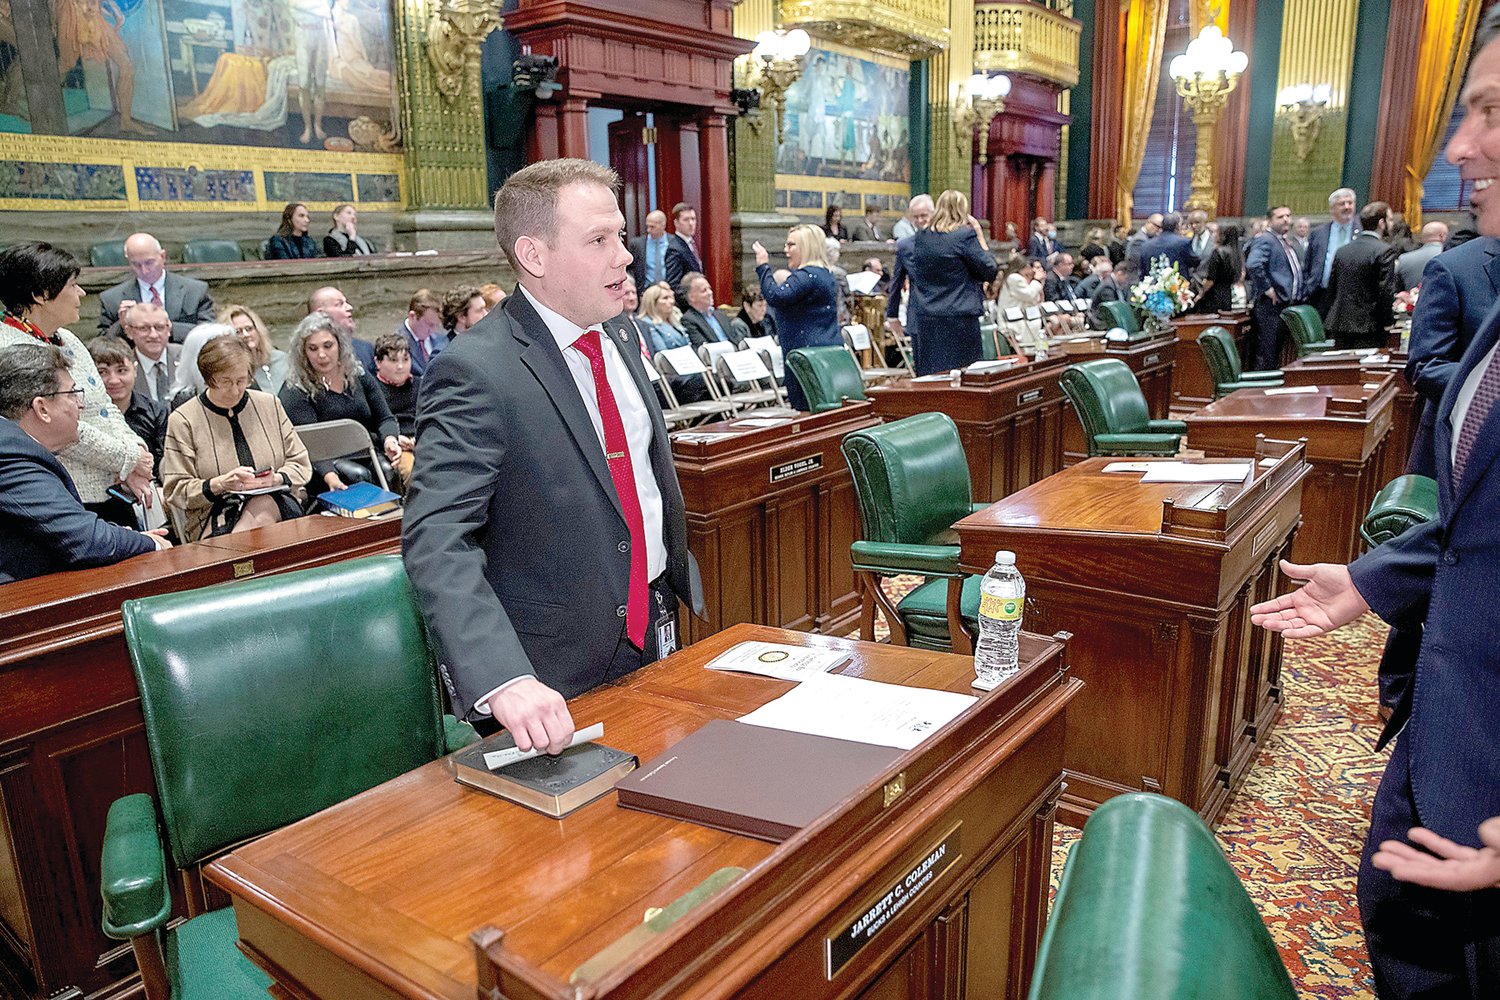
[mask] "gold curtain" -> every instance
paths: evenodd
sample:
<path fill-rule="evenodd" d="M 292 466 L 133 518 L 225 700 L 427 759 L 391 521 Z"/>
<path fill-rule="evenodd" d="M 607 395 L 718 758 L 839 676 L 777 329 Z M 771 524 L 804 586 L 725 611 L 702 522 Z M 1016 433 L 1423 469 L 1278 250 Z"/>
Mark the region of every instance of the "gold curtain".
<path fill-rule="evenodd" d="M 1415 231 L 1422 225 L 1421 205 L 1425 178 L 1435 159 L 1461 86 L 1482 0 L 1427 0 L 1424 11 L 1405 171 L 1405 217 Z"/>
<path fill-rule="evenodd" d="M 1116 187 L 1117 218 L 1120 224 L 1130 226 L 1133 207 L 1133 189 L 1139 177 L 1152 119 L 1161 65 L 1168 10 L 1168 0 L 1125 0 L 1122 4 L 1124 23 L 1123 101 L 1121 155 Z"/>

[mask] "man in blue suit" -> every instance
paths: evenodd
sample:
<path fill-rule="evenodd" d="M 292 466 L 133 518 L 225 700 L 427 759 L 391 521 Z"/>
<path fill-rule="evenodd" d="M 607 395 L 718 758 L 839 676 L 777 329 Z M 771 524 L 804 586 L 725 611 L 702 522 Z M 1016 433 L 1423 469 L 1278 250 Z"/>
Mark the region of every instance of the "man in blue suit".
<path fill-rule="evenodd" d="M 408 315 L 398 332 L 404 335 L 410 356 L 412 373 L 421 377 L 432 358 L 447 345 L 449 338 L 443 327 L 440 299 L 428 288 L 420 288 L 410 297 Z"/>
<path fill-rule="evenodd" d="M 106 522 L 83 506 L 71 479 L 54 454 L 77 441 L 82 389 L 76 388 L 62 353 L 52 345 L 39 343 L 14 345 L 0 352 L 0 584 L 64 570 L 105 565 L 171 545 L 161 534 L 139 532 Z"/>
<path fill-rule="evenodd" d="M 1247 292 L 1252 312 L 1252 348 L 1248 366 L 1254 370 L 1266 370 L 1276 367 L 1280 352 L 1281 314 L 1285 308 L 1303 300 L 1302 271 L 1288 237 L 1291 221 L 1291 210 L 1287 205 L 1272 207 L 1267 213 L 1268 227 L 1251 241 L 1245 264 Z"/>
<path fill-rule="evenodd" d="M 1168 264 L 1175 264 L 1180 274 L 1185 277 L 1190 276 L 1200 262 L 1192 250 L 1192 240 L 1180 234 L 1181 214 L 1172 211 L 1163 216 L 1160 233 L 1146 242 L 1140 251 L 1140 265 L 1143 274 L 1149 274 L 1155 261 L 1159 258 L 1165 258 Z"/>
<path fill-rule="evenodd" d="M 1434 447 L 1440 513 L 1348 565 L 1281 566 L 1286 574 L 1306 584 L 1285 596 L 1252 607 L 1252 621 L 1291 639 L 1328 633 L 1371 610 L 1399 629 L 1423 629 L 1413 685 L 1401 708 L 1409 713 L 1377 792 L 1359 876 L 1359 902 L 1380 1000 L 1500 996 L 1500 894 L 1492 883 L 1480 889 L 1452 881 L 1452 891 L 1397 880 L 1390 872 L 1393 857 L 1412 852 L 1401 843 L 1408 837 L 1443 848 L 1431 835 L 1448 840 L 1455 857 L 1480 848 L 1479 824 L 1500 814 L 1500 680 L 1500 605 L 1492 598 L 1500 581 L 1500 405 L 1500 309 L 1492 310 L 1453 372 L 1435 415 Z M 1500 125 L 1481 111 L 1500 94 L 1500 8 L 1491 8 L 1480 25 L 1463 101 L 1468 113 L 1448 146 L 1447 157 L 1475 187 L 1473 201 L 1481 234 L 1500 237 L 1500 190 L 1490 191 L 1500 172 Z"/>
<path fill-rule="evenodd" d="M 1328 293 L 1334 257 L 1338 250 L 1352 241 L 1362 231 L 1356 215 L 1357 194 L 1350 188 L 1340 188 L 1330 194 L 1328 200 L 1330 221 L 1312 229 L 1303 260 L 1304 298 L 1326 317 L 1333 298 Z"/>

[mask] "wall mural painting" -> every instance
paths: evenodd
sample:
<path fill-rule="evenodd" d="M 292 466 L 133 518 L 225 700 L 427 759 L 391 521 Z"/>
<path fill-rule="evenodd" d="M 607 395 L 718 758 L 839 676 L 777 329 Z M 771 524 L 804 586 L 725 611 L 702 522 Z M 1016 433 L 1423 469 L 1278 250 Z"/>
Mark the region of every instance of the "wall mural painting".
<path fill-rule="evenodd" d="M 389 0 L 0 0 L 0 132 L 307 149 L 389 151 L 397 148 L 394 50 Z M 19 38 L 54 37 L 57 54 L 55 65 L 22 48 Z"/>
<path fill-rule="evenodd" d="M 778 150 L 777 173 L 782 174 L 888 182 L 910 182 L 910 163 L 908 125 L 909 71 L 815 48 L 808 53 L 805 73 L 788 91 L 785 139 Z"/>

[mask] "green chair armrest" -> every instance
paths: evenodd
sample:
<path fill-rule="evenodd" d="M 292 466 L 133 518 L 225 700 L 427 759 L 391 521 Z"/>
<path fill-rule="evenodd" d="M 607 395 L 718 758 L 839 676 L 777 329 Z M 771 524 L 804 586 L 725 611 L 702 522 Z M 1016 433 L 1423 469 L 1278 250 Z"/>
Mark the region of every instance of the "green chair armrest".
<path fill-rule="evenodd" d="M 1300 345 L 1300 349 L 1305 352 L 1311 352 L 1336 349 L 1336 345 L 1332 338 Z"/>
<path fill-rule="evenodd" d="M 115 799 L 108 812 L 102 850 L 100 875 L 103 904 L 102 928 L 106 935 L 115 940 L 126 940 L 160 929 L 171 916 L 171 900 L 166 871 L 166 859 L 158 831 L 153 801 L 149 795 L 138 793 Z"/>
<path fill-rule="evenodd" d="M 1094 436 L 1095 450 L 1111 455 L 1152 454 L 1171 455 L 1177 452 L 1180 442 L 1180 434 L 1117 433 L 1115 434 L 1098 434 Z"/>
<path fill-rule="evenodd" d="M 1378 492 L 1368 513 L 1361 523 L 1360 533 L 1368 545 L 1373 548 L 1403 533 L 1411 527 L 1435 519 L 1438 513 L 1437 483 L 1431 477 L 1408 474 L 1395 478 Z"/>
<path fill-rule="evenodd" d="M 443 720 L 445 751 L 451 753 L 475 742 L 480 738 L 473 726 L 449 714 L 443 714 Z"/>
<path fill-rule="evenodd" d="M 1246 371 L 1241 372 L 1240 381 L 1252 382 L 1275 381 L 1280 384 L 1284 377 L 1283 370 L 1277 369 L 1275 370 Z"/>
<path fill-rule="evenodd" d="M 992 504 L 989 502 L 974 502 L 970 504 L 971 513 L 979 513 L 988 509 Z"/>
<path fill-rule="evenodd" d="M 1219 383 L 1216 387 L 1218 394 L 1222 396 L 1237 390 L 1247 388 L 1261 389 L 1278 387 L 1282 385 L 1281 380 L 1271 381 L 1242 381 Z"/>
<path fill-rule="evenodd" d="M 887 575 L 916 574 L 931 576 L 961 576 L 958 566 L 959 550 L 958 545 L 936 545 L 881 543 L 859 540 L 851 545 L 851 557 L 855 570 Z"/>
<path fill-rule="evenodd" d="M 1148 430 L 1152 433 L 1186 435 L 1188 430 L 1187 425 L 1185 421 L 1170 419 L 1153 419 L 1148 421 Z"/>

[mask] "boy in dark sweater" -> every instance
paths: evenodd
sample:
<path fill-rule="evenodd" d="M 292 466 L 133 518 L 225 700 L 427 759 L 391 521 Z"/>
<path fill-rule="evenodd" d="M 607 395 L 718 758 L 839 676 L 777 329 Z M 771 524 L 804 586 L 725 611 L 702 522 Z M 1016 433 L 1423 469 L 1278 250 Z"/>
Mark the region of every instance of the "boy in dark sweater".
<path fill-rule="evenodd" d="M 398 439 L 403 450 L 397 468 L 404 482 L 408 480 L 414 459 L 415 421 L 420 377 L 411 372 L 411 358 L 405 338 L 400 333 L 387 333 L 376 338 L 374 346 L 376 377 L 392 415 L 396 418 L 400 429 Z"/>

